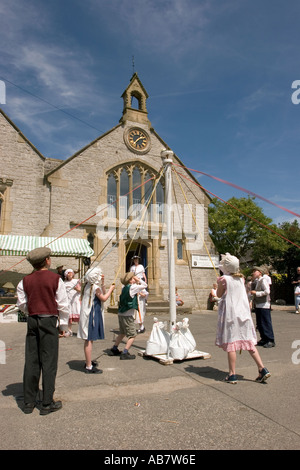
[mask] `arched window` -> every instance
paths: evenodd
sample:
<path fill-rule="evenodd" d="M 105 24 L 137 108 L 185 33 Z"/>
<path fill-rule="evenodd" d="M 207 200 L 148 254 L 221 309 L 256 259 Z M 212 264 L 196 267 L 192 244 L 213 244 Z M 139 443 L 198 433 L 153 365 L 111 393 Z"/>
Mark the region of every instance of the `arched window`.
<path fill-rule="evenodd" d="M 108 217 L 116 218 L 116 213 L 117 207 L 116 209 L 117 191 L 117 182 L 115 176 L 112 174 L 110 174 L 107 181 L 107 202 L 109 206 L 108 209 Z"/>
<path fill-rule="evenodd" d="M 139 102 L 138 98 L 132 95 L 131 96 L 131 108 L 138 109 L 140 108 Z"/>
<path fill-rule="evenodd" d="M 133 170 L 132 175 L 132 184 L 133 194 L 132 196 L 133 200 L 133 204 L 140 204 L 141 200 L 141 178 L 141 174 L 138 168 L 135 167 Z"/>
<path fill-rule="evenodd" d="M 1 190 L 0 192 L 0 228 L 1 226 L 1 215 L 2 209 L 4 206 L 4 194 Z"/>
<path fill-rule="evenodd" d="M 152 175 L 151 175 L 148 170 L 145 174 L 144 196 L 144 204 L 147 206 L 148 220 L 153 220 L 152 208 L 153 200 L 152 194 L 153 190 L 153 179 L 150 179 Z"/>
<path fill-rule="evenodd" d="M 139 169 L 140 168 L 135 167 L 132 172 L 132 207 L 133 205 L 132 210 L 130 215 L 134 218 L 138 217 L 140 215 L 142 208 L 141 200 L 142 196 L 141 177 L 141 173 Z"/>
<path fill-rule="evenodd" d="M 10 188 L 13 183 L 13 179 L 4 178 L 0 177 L 0 233 L 6 233 L 7 228 L 6 223 L 10 224 L 9 223 L 10 217 L 10 210 L 8 200 L 9 202 Z"/>
<path fill-rule="evenodd" d="M 178 260 L 182 260 L 183 258 L 183 244 L 182 240 L 178 240 L 177 243 L 177 258 Z"/>
<path fill-rule="evenodd" d="M 122 219 L 127 219 L 128 215 L 129 201 L 129 179 L 127 171 L 124 168 L 121 172 L 120 179 L 120 191 L 119 212 L 119 218 Z"/>
<path fill-rule="evenodd" d="M 139 163 L 133 162 L 126 164 L 126 169 L 123 167 L 116 167 L 108 172 L 107 181 L 107 202 L 110 206 L 108 210 L 109 216 L 121 219 L 134 218 L 140 216 L 142 208 L 145 204 L 148 208 L 148 220 L 154 220 L 157 222 L 163 222 L 164 190 L 163 184 L 160 180 L 157 185 L 154 195 L 153 190 L 155 182 L 153 178 L 156 172 Z M 152 207 L 155 207 L 156 213 L 152 215 Z"/>
<path fill-rule="evenodd" d="M 156 188 L 156 200 L 157 216 L 157 220 L 160 224 L 161 223 L 164 221 L 164 206 L 165 200 L 164 189 L 162 185 L 161 181 L 159 181 Z"/>
<path fill-rule="evenodd" d="M 92 249 L 94 249 L 94 235 L 93 233 L 89 233 L 87 237 L 87 239 Z"/>

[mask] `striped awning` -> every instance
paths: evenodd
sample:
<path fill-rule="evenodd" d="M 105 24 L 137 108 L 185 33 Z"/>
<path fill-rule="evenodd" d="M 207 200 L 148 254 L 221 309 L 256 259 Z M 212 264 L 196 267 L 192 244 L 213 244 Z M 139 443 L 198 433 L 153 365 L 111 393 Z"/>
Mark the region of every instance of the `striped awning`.
<path fill-rule="evenodd" d="M 91 257 L 94 253 L 87 239 L 69 238 L 41 237 L 28 236 L 6 235 L 0 235 L 0 256 L 26 256 L 28 252 L 36 248 L 46 246 L 50 248 L 52 256 Z"/>

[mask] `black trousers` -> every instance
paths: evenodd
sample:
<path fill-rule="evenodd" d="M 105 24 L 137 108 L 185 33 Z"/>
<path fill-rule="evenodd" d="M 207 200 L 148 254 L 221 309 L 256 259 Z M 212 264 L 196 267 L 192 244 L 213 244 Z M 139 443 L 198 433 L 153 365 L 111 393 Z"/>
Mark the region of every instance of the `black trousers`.
<path fill-rule="evenodd" d="M 54 393 L 58 359 L 58 343 L 59 339 L 57 326 L 57 316 L 44 317 L 37 315 L 27 317 L 27 330 L 25 352 L 25 363 L 23 380 L 24 398 L 24 403 L 35 403 L 39 389 L 39 384 L 41 373 L 42 373 L 43 404 L 47 405 L 52 402 Z"/>
<path fill-rule="evenodd" d="M 257 323 L 257 327 L 261 337 L 261 340 L 265 342 L 274 342 L 274 334 L 272 325 L 271 314 L 270 308 L 255 308 L 256 317 Z"/>

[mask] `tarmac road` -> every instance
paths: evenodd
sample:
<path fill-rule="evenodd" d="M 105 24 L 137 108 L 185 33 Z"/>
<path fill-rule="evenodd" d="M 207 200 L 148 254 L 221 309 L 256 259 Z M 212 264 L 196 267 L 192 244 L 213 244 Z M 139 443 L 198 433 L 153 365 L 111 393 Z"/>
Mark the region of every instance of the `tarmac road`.
<path fill-rule="evenodd" d="M 60 411 L 41 417 L 37 408 L 30 416 L 22 413 L 22 380 L 26 323 L 0 323 L 0 346 L 5 349 L 5 363 L 0 365 L 0 437 L 0 450 L 106 450 L 110 459 L 114 451 L 134 451 L 138 450 L 173 451 L 181 455 L 186 451 L 217 450 L 298 450 L 300 446 L 300 315 L 293 314 L 293 307 L 274 307 L 272 315 L 276 347 L 271 349 L 259 348 L 264 364 L 271 371 L 271 376 L 265 384 L 256 383 L 257 371 L 255 364 L 247 352 L 238 355 L 237 363 L 238 385 L 233 385 L 222 382 L 227 373 L 227 354 L 214 345 L 217 319 L 217 312 L 203 311 L 189 315 L 190 329 L 197 343 L 197 349 L 211 354 L 209 359 L 197 359 L 175 362 L 170 365 L 162 365 L 156 359 L 142 357 L 137 353 L 145 348 L 153 323 L 153 316 L 146 316 L 146 332 L 138 336 L 132 350 L 138 356 L 133 361 L 122 361 L 117 357 L 109 357 L 105 351 L 111 347 L 118 324 L 116 315 L 107 313 L 105 317 L 106 340 L 94 342 L 93 358 L 98 360 L 103 374 L 84 374 L 83 341 L 74 336 L 60 339 L 59 365 L 56 383 L 55 399 L 62 399 L 63 407 Z"/>

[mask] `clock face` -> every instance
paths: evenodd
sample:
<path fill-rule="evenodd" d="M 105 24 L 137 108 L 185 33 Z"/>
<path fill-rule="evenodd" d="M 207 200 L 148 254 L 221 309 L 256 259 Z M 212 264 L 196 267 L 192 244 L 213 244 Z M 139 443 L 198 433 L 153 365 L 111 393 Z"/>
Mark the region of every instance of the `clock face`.
<path fill-rule="evenodd" d="M 127 135 L 126 142 L 129 146 L 132 149 L 138 152 L 147 152 L 149 149 L 150 143 L 150 139 L 148 135 L 143 129 L 137 128 L 132 128 L 128 130 Z"/>
<path fill-rule="evenodd" d="M 135 149 L 142 150 L 144 150 L 147 144 L 148 140 L 148 138 L 146 134 L 142 131 L 137 129 L 134 129 L 129 132 L 128 137 L 130 145 Z"/>

